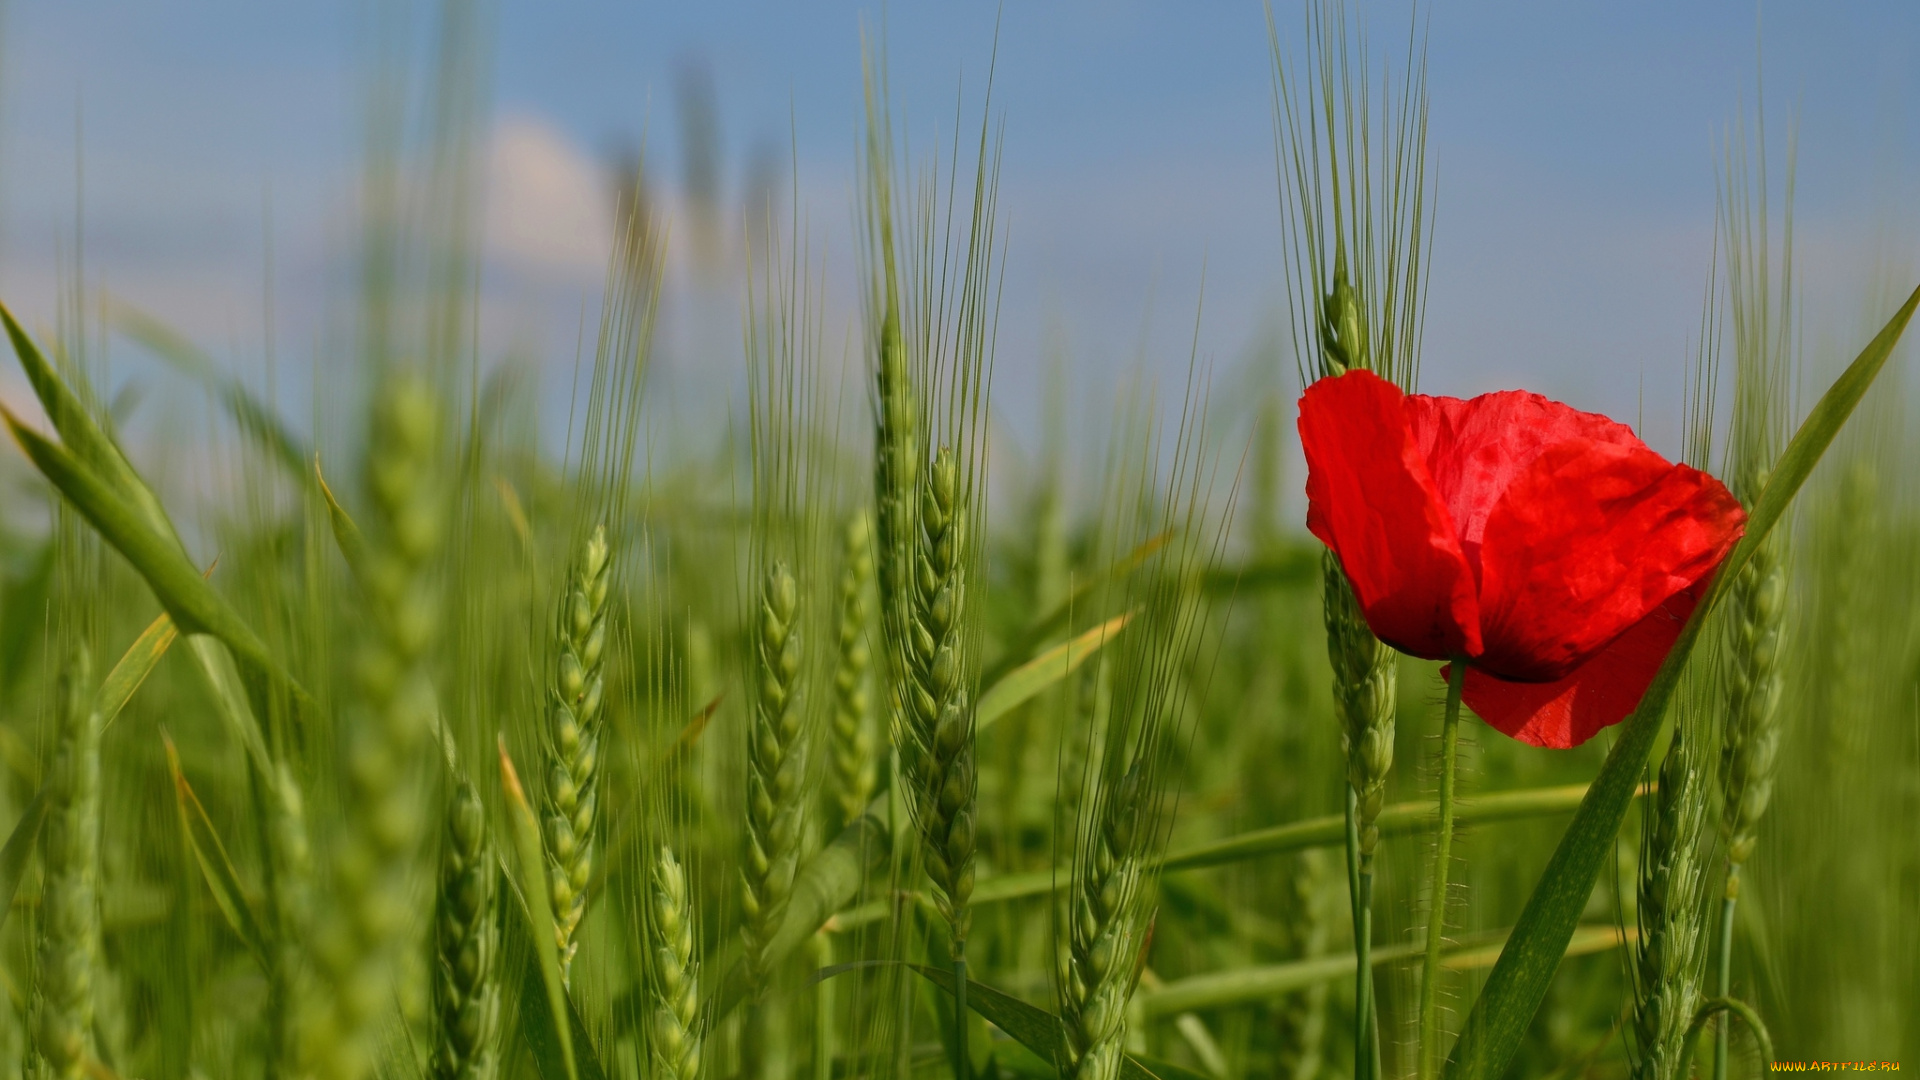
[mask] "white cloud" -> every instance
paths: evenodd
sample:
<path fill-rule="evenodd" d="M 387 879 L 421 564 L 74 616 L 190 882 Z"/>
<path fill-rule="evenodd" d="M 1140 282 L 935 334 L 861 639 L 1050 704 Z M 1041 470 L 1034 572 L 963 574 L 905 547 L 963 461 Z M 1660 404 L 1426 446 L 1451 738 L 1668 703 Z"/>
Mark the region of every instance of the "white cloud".
<path fill-rule="evenodd" d="M 550 123 L 528 114 L 501 117 L 494 128 L 488 162 L 488 193 L 485 220 L 485 240 L 488 257 L 523 272 L 572 280 L 584 276 L 596 279 L 604 271 L 612 234 L 610 197 L 602 173 L 590 156 Z"/>

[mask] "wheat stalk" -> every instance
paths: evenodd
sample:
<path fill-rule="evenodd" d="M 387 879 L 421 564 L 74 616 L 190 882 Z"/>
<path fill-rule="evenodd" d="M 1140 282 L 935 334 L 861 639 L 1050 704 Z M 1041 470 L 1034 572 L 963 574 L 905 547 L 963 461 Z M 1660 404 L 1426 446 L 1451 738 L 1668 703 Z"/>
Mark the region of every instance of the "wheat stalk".
<path fill-rule="evenodd" d="M 92 703 L 89 653 L 77 646 L 60 675 L 57 742 L 47 777 L 50 786 L 42 846 L 44 872 L 34 985 L 28 1020 L 33 1047 L 46 1076 L 60 1080 L 77 1080 L 86 1075 L 92 1057 L 97 971 L 100 960 L 99 840 L 100 830 L 100 714 Z"/>
<path fill-rule="evenodd" d="M 370 629 L 356 665 L 358 708 L 344 734 L 344 834 L 337 840 L 333 868 L 333 902 L 320 912 L 312 939 L 311 963 L 322 984 L 302 1025 L 304 1057 L 310 1072 L 321 1080 L 361 1080 L 372 1073 L 378 1056 L 379 1018 L 407 988 L 401 985 L 401 958 L 407 954 L 424 820 L 415 785 L 436 706 L 426 661 L 437 632 L 432 566 L 443 536 L 434 457 L 439 438 L 439 406 L 424 381 L 395 374 L 377 392 L 366 471 L 374 527 L 366 549 L 364 582 Z"/>
<path fill-rule="evenodd" d="M 1758 118 L 1756 155 L 1748 157 L 1743 124 L 1728 141 L 1718 220 L 1728 250 L 1727 309 L 1735 353 L 1734 411 L 1729 435 L 1733 493 L 1750 509 L 1759 498 L 1782 446 L 1786 396 L 1794 360 L 1792 259 L 1794 167 L 1790 150 L 1785 191 L 1784 248 L 1777 265 L 1771 255 L 1764 114 Z M 1787 529 L 1770 534 L 1734 579 L 1726 607 L 1722 675 L 1726 706 L 1721 740 L 1722 834 L 1727 862 L 1721 916 L 1717 996 L 1731 997 L 1732 927 L 1743 867 L 1753 852 L 1759 824 L 1771 799 L 1781 733 L 1780 701 L 1782 685 L 1780 650 L 1787 595 L 1783 550 Z M 1727 1025 L 1722 1021 L 1716 1034 L 1714 1080 L 1725 1078 L 1728 1055 Z"/>
<path fill-rule="evenodd" d="M 433 997 L 436 1041 L 431 1070 L 435 1080 L 490 1080 L 497 1073 L 500 996 L 498 972 L 499 930 L 495 885 L 500 871 L 489 840 L 485 807 L 475 786 L 464 780 L 457 785 L 449 802 L 442 852 L 435 930 Z"/>
<path fill-rule="evenodd" d="M 580 922 L 585 912 L 593 869 L 607 612 L 611 559 L 604 526 L 597 526 L 580 547 L 557 606 L 555 639 L 557 655 L 551 688 L 547 745 L 548 781 L 545 790 L 544 837 L 549 890 L 555 917 L 555 931 L 563 979 L 570 981 Z"/>

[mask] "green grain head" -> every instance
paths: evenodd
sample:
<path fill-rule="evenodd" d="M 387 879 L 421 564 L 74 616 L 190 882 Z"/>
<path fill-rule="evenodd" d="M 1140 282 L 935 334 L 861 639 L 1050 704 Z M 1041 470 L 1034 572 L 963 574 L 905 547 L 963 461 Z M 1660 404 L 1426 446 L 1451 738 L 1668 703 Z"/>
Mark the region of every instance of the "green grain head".
<path fill-rule="evenodd" d="M 319 983 L 302 1026 L 304 1056 L 310 1072 L 320 1080 L 364 1080 L 378 1060 L 383 1015 L 412 995 L 401 959 L 415 951 L 410 947 L 426 818 L 419 794 L 437 705 L 428 661 L 439 630 L 435 564 L 444 538 L 438 467 L 440 408 L 427 383 L 395 372 L 377 390 L 365 469 L 371 508 L 363 577 L 366 633 L 355 661 L 355 697 L 342 732 L 342 829 L 334 844 L 331 895 L 316 916 L 309 961 Z"/>
<path fill-rule="evenodd" d="M 1660 766 L 1657 788 L 1644 806 L 1636 904 L 1638 936 L 1629 962 L 1634 988 L 1630 1026 L 1634 1080 L 1671 1080 L 1681 1074 L 1681 1045 L 1700 998 L 1706 953 L 1707 852 L 1701 848 L 1709 810 L 1709 789 L 1695 737 L 1687 731 L 1689 713 L 1698 716 L 1701 710 L 1682 708 L 1667 753 Z M 1697 687 L 1687 692 L 1697 701 L 1702 695 Z"/>
<path fill-rule="evenodd" d="M 543 828 L 549 890 L 555 916 L 555 931 L 563 974 L 570 979 L 580 922 L 585 912 L 593 874 L 607 627 L 607 605 L 612 559 L 604 528 L 598 525 L 580 546 L 556 608 L 555 635 L 556 658 L 548 705 L 547 747 L 548 769 Z"/>
<path fill-rule="evenodd" d="M 844 530 L 839 591 L 831 755 L 834 780 L 832 795 L 840 823 L 850 823 L 863 813 L 876 788 L 878 767 L 874 713 L 871 640 L 872 634 L 869 597 L 874 573 L 872 530 L 864 513 L 849 520 Z"/>
<path fill-rule="evenodd" d="M 799 855 L 804 822 L 802 787 L 806 769 L 805 716 L 802 681 L 803 656 L 798 582 L 784 562 L 772 564 L 762 585 L 756 629 L 756 691 L 748 744 L 746 847 L 741 873 L 744 928 L 749 974 L 756 987 L 765 987 L 771 961 L 765 950 L 784 919 Z"/>
<path fill-rule="evenodd" d="M 498 1069 L 500 1019 L 499 952 L 499 918 L 495 885 L 499 878 L 499 865 L 490 842 L 486 807 L 471 782 L 459 782 L 449 802 L 442 849 L 435 927 L 433 992 L 435 1039 L 432 1072 L 434 1080 L 492 1080 Z"/>
<path fill-rule="evenodd" d="M 697 1080 L 701 1060 L 702 1036 L 699 1013 L 699 965 L 696 954 L 695 914 L 686 871 L 669 846 L 661 845 L 653 866 L 651 894 L 647 910 L 647 927 L 653 955 L 651 991 L 652 1011 L 647 1037 L 653 1074 L 661 1080 Z"/>
<path fill-rule="evenodd" d="M 34 1053 L 48 1078 L 75 1080 L 87 1075 L 94 1052 L 95 997 L 101 953 L 99 838 L 101 825 L 100 754 L 101 717 L 94 705 L 88 652 L 78 646 L 60 675 L 57 744 L 46 776 L 49 798 L 42 841 L 44 875 L 29 1026 Z"/>

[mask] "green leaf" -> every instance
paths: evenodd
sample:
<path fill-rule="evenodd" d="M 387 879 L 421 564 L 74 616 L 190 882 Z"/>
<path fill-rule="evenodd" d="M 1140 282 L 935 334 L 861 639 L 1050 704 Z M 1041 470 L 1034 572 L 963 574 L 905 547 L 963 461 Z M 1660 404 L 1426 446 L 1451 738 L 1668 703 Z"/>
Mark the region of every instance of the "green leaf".
<path fill-rule="evenodd" d="M 571 1022 L 563 1026 L 554 1019 L 572 1011 L 561 976 L 555 933 L 555 923 L 546 889 L 546 871 L 538 824 L 501 736 L 499 745 L 500 763 L 515 849 L 527 887 L 520 891 L 528 913 L 527 925 L 541 985 L 526 987 L 533 993 L 523 994 L 522 1009 L 536 1007 L 543 997 L 547 1010 L 545 1026 L 537 1022 L 529 1028 L 529 1041 L 538 1051 L 540 1037 L 550 1037 L 558 1052 L 542 1064 L 542 1074 L 552 1080 L 581 1080 Z M 550 1071 L 553 1056 L 559 1057 L 560 1072 Z"/>
<path fill-rule="evenodd" d="M 992 685 L 1021 663 L 1046 639 L 1067 626 L 1075 611 L 1084 605 L 1088 596 L 1104 582 L 1131 573 L 1171 540 L 1174 533 L 1170 531 L 1151 536 L 1122 559 L 1080 581 L 1064 599 L 1051 610 L 1033 621 L 1009 643 L 999 659 L 982 673 L 982 685 Z"/>
<path fill-rule="evenodd" d="M 1620 735 L 1552 857 L 1457 1039 L 1444 1073 L 1448 1080 L 1495 1080 L 1505 1074 L 1543 999 L 1601 870 L 1613 856 L 1615 839 L 1684 668 L 1708 615 L 1785 511 L 1886 362 L 1920 301 L 1918 288 L 1815 405 L 1781 456 L 1749 514 L 1745 535 L 1735 546 Z"/>
<path fill-rule="evenodd" d="M 113 440 L 97 425 L 79 397 L 67 386 L 4 306 L 0 304 L 0 316 L 23 369 L 53 427 L 78 460 L 86 465 L 120 496 L 134 505 L 141 517 L 167 533 L 177 547 L 179 542 L 156 497 L 139 477 Z"/>
<path fill-rule="evenodd" d="M 158 532 L 135 506 L 102 475 L 63 446 L 50 441 L 23 425 L 11 411 L 0 408 L 0 415 L 27 456 L 67 499 L 142 575 L 178 626 L 187 633 L 208 633 L 223 640 L 243 662 L 293 685 L 262 643 L 223 597 L 207 583 L 176 542 Z"/>
<path fill-rule="evenodd" d="M 175 745 L 164 730 L 161 735 L 176 794 L 176 803 L 181 825 L 189 846 L 218 907 L 229 925 L 265 971 L 271 969 L 270 953 L 264 933 L 245 894 L 223 843 L 183 772 Z"/>
<path fill-rule="evenodd" d="M 342 555 L 356 575 L 362 574 L 366 558 L 366 545 L 360 529 L 338 500 L 324 478 L 317 455 L 314 460 L 313 471 L 316 484 L 327 505 L 330 526 Z"/>
<path fill-rule="evenodd" d="M 1026 663 L 1008 672 L 980 694 L 973 721 L 978 732 L 1050 686 L 1064 679 L 1120 632 L 1134 616 L 1130 611 L 1114 617 L 1067 641 L 1053 647 Z"/>
<path fill-rule="evenodd" d="M 98 691 L 96 705 L 102 717 L 103 728 L 111 724 L 179 636 L 170 616 L 163 612 L 147 627 L 110 671 Z"/>
<path fill-rule="evenodd" d="M 1266 590 L 1280 590 L 1318 583 L 1320 579 L 1324 548 L 1316 544 L 1290 544 L 1281 550 L 1264 558 L 1236 567 L 1223 567 L 1204 570 L 1200 576 L 1200 587 L 1210 595 L 1249 593 Z"/>
<path fill-rule="evenodd" d="M 1062 1021 L 1055 1015 L 969 978 L 967 982 L 967 1005 L 976 1013 L 1000 1029 L 1045 1061 L 1062 1061 L 1066 1052 Z M 1125 1080 L 1210 1080 L 1201 1074 L 1158 1060 L 1127 1055 L 1122 1062 L 1121 1077 Z M 910 963 L 912 969 L 949 994 L 955 992 L 952 970 Z"/>
<path fill-rule="evenodd" d="M 44 820 L 49 801 L 48 788 L 43 784 L 26 806 L 0 853 L 0 926 L 4 926 L 28 862 L 35 848 L 37 837 Z"/>
<path fill-rule="evenodd" d="M 768 954 L 774 964 L 783 961 L 857 898 L 868 877 L 886 865 L 890 851 L 890 836 L 884 818 L 888 798 L 884 794 L 875 799 L 863 815 L 842 829 L 829 843 L 802 866 L 795 878 L 783 923 L 769 943 Z M 747 988 L 744 967 L 736 961 L 710 994 L 706 1008 L 710 1023 L 718 1022 L 743 1000 Z"/>
<path fill-rule="evenodd" d="M 112 720 L 165 652 L 173 637 L 169 620 L 163 615 L 142 634 L 109 674 L 95 699 L 105 723 Z M 0 927 L 3 927 L 32 852 L 48 805 L 48 790 L 43 784 L 28 804 L 0 852 Z"/>
<path fill-rule="evenodd" d="M 544 974 L 532 928 L 532 916 L 518 887 L 503 860 L 499 867 L 502 895 L 506 898 L 501 957 L 524 957 L 519 1014 L 520 1026 L 540 1075 L 547 1080 L 566 1080 L 566 1065 Z M 569 998 L 566 1002 L 566 1012 L 579 1080 L 607 1080 L 607 1075 L 597 1057 L 586 1024 Z"/>
<path fill-rule="evenodd" d="M 248 626 L 196 570 L 163 506 L 108 434 L 97 425 L 79 397 L 63 381 L 2 304 L 0 318 L 39 401 L 64 444 L 56 444 L 25 427 L 10 411 L 0 408 L 11 433 L 46 477 L 144 577 L 180 630 L 190 635 L 203 631 L 221 639 L 240 661 L 287 687 L 299 702 L 311 706 L 312 698 L 270 655 Z M 264 740 L 249 710 L 245 716 L 250 733 L 243 741 L 259 765 Z M 209 662 L 209 650 L 196 645 L 195 652 L 208 679 L 217 685 L 221 674 Z"/>
<path fill-rule="evenodd" d="M 1121 1074 L 1123 1078 L 1135 1078 L 1139 1080 L 1207 1080 L 1218 1080 L 1214 1077 L 1170 1062 L 1144 1055 L 1129 1054 L 1124 1059 Z"/>
<path fill-rule="evenodd" d="M 51 537 L 40 545 L 23 575 L 5 582 L 0 594 L 0 699 L 11 700 L 14 688 L 27 667 L 27 662 L 39 642 L 44 625 L 42 619 L 53 576 L 54 544 Z"/>

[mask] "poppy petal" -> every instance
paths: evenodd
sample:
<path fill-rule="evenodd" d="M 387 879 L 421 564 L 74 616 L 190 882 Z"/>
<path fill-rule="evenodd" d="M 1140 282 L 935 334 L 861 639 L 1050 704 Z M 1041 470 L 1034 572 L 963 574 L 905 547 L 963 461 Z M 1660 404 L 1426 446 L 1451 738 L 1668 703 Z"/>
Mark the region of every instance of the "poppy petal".
<path fill-rule="evenodd" d="M 1476 664 L 1492 674 L 1512 680 L 1546 682 L 1561 679 L 1674 594 L 1705 577 L 1721 560 L 1744 529 L 1744 512 L 1718 480 L 1690 467 L 1672 465 L 1643 445 L 1575 439 L 1550 448 L 1514 478 L 1488 518 L 1480 552 L 1482 625 L 1487 648 Z"/>
<path fill-rule="evenodd" d="M 1624 720 L 1636 708 L 1698 602 L 1703 585 L 1696 585 L 1670 598 L 1570 674 L 1554 682 L 1515 682 L 1503 680 L 1475 666 L 1469 669 L 1463 684 L 1463 702 L 1489 725 L 1522 742 L 1543 748 L 1566 749 L 1581 745 L 1601 729 Z"/>
<path fill-rule="evenodd" d="M 1489 516 L 1514 479 L 1552 446 L 1578 439 L 1629 446 L 1641 445 L 1628 428 L 1604 416 L 1580 411 L 1528 391 L 1501 391 L 1467 399 L 1409 394 L 1406 408 L 1414 439 L 1427 463 L 1437 493 L 1451 515 L 1465 555 L 1479 573 L 1479 551 Z"/>
<path fill-rule="evenodd" d="M 1481 634 L 1473 578 L 1446 510 L 1436 495 L 1424 461 L 1409 432 L 1402 390 L 1369 372 L 1358 371 L 1316 382 L 1302 396 L 1299 428 L 1308 465 L 1309 530 L 1337 555 L 1375 635 L 1404 652 L 1432 659 L 1480 652 Z"/>

